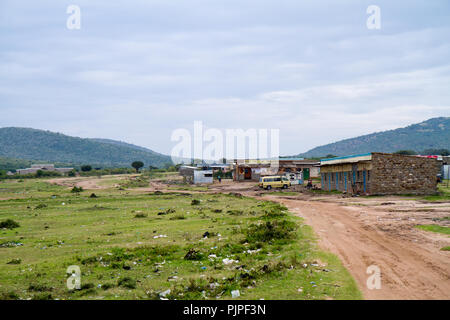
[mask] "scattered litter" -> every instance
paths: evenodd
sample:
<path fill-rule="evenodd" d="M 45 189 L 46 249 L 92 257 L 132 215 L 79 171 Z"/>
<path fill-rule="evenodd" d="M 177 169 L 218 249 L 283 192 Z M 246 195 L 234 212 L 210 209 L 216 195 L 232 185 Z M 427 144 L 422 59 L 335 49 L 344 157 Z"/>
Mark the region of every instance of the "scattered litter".
<path fill-rule="evenodd" d="M 234 290 L 232 291 L 231 292 L 232 298 L 236 298 L 240 296 L 240 294 L 239 290 Z"/>
<path fill-rule="evenodd" d="M 153 237 L 154 239 L 161 238 L 167 238 L 167 235 L 158 235 Z"/>
<path fill-rule="evenodd" d="M 222 260 L 225 265 L 227 265 L 239 262 L 240 261 L 236 260 L 226 258 Z"/>
<path fill-rule="evenodd" d="M 178 276 L 170 276 L 169 278 L 168 276 L 168 281 L 177 281 L 178 280 Z"/>
<path fill-rule="evenodd" d="M 169 288 L 168 290 L 164 291 L 159 294 L 161 298 L 162 297 L 165 297 L 172 292 L 171 291 Z"/>

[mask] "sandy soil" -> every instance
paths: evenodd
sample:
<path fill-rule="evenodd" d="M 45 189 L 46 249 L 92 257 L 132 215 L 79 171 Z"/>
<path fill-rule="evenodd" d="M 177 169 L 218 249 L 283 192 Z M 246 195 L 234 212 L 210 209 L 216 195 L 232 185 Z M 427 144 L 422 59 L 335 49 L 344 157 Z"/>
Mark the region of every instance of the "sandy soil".
<path fill-rule="evenodd" d="M 105 184 L 103 186 L 102 182 L 109 179 L 122 180 L 129 176 L 122 175 L 118 176 L 119 175 L 114 175 L 110 176 L 106 175 L 100 178 L 98 177 L 75 177 L 67 178 L 69 177 L 60 178 L 56 178 L 47 180 L 47 182 L 58 185 L 63 186 L 69 187 L 71 188 L 75 186 L 77 187 L 81 187 L 86 190 L 94 190 L 105 189 L 118 186 L 115 184 L 111 185 Z"/>
<path fill-rule="evenodd" d="M 413 226 L 420 224 L 432 224 L 449 225 L 449 220 L 443 221 L 438 219 L 450 216 L 450 203 L 429 203 L 425 201 L 409 200 L 399 197 L 350 198 L 337 195 L 320 196 L 308 194 L 299 194 L 299 196 L 285 196 L 264 192 L 255 187 L 255 183 L 236 183 L 226 180 L 208 187 L 210 192 L 228 193 L 233 192 L 257 198 L 276 201 L 284 204 L 295 214 L 304 218 L 306 223 L 312 226 L 318 236 L 320 246 L 324 249 L 332 252 L 338 256 L 357 282 L 366 299 L 450 299 L 450 252 L 439 250 L 445 246 L 450 246 L 450 237 L 437 233 L 422 231 Z M 370 275 L 365 272 L 370 265 L 377 265 L 381 271 L 381 289 L 368 289 L 367 280 Z M 136 189 L 141 191 L 194 192 L 179 190 L 168 190 L 169 185 L 159 181 L 152 181 L 149 187 Z M 104 188 L 96 184 L 100 179 L 92 178 L 69 182 L 87 189 Z"/>

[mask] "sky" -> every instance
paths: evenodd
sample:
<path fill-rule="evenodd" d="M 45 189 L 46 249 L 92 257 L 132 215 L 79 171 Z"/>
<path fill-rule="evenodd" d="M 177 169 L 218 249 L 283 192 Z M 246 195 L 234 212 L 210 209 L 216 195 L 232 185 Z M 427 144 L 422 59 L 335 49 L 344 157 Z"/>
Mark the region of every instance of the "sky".
<path fill-rule="evenodd" d="M 195 121 L 201 121 L 206 128 L 280 129 L 280 154 L 285 155 L 299 154 L 317 146 L 361 135 L 405 126 L 439 116 L 450 116 L 450 2 L 446 0 L 421 1 L 363 0 L 303 0 L 183 0 L 69 0 L 37 1 L 1 0 L 0 5 L 0 127 L 18 126 L 49 130 L 80 137 L 110 138 L 143 146 L 168 155 L 175 144 L 171 139 L 172 131 L 181 128 L 192 130 Z M 68 5 L 77 5 L 80 9 L 80 29 L 67 29 Z M 369 29 L 366 23 L 369 16 L 367 9 L 371 4 L 380 7 L 380 29 Z"/>

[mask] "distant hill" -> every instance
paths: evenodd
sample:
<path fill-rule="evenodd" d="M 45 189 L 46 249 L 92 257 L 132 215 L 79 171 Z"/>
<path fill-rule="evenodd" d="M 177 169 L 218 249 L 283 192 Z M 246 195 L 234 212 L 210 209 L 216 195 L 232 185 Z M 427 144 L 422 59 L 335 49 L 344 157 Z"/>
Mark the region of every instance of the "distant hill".
<path fill-rule="evenodd" d="M 143 161 L 146 167 L 150 165 L 160 167 L 168 163 L 172 163 L 171 158 L 148 149 L 123 142 L 105 139 L 92 139 L 73 137 L 58 133 L 28 128 L 6 127 L 8 128 L 0 128 L 0 157 L 6 158 L 44 161 L 53 163 L 84 164 L 90 164 L 94 166 L 107 167 L 129 167 L 133 161 Z"/>
<path fill-rule="evenodd" d="M 305 153 L 298 155 L 304 157 L 322 157 L 331 154 L 338 156 L 375 152 L 385 152 L 390 153 L 401 150 L 412 150 L 419 152 L 428 149 L 450 149 L 450 117 L 441 117 L 437 118 L 433 118 L 423 122 L 394 130 L 379 132 L 344 140 L 314 148 Z"/>

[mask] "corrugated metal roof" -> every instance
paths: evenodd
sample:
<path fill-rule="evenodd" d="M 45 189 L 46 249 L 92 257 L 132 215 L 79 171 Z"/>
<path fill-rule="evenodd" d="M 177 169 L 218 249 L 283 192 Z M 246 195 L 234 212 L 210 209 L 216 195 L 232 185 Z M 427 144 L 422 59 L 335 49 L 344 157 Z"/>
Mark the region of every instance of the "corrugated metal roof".
<path fill-rule="evenodd" d="M 323 159 L 320 160 L 321 165 L 328 165 L 344 163 L 355 163 L 355 162 L 371 160 L 372 156 L 372 153 L 368 153 L 364 154 L 352 155 L 346 156 L 333 158 Z"/>

